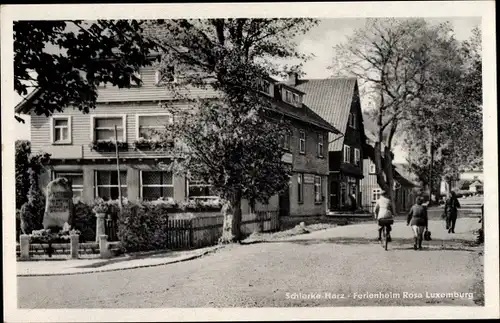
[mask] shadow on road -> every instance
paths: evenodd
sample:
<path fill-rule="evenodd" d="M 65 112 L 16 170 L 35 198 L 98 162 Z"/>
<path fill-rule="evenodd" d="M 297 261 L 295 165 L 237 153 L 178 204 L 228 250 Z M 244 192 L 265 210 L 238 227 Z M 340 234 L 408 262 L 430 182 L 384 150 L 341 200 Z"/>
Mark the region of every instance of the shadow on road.
<path fill-rule="evenodd" d="M 117 263 L 141 259 L 164 258 L 171 258 L 180 256 L 178 252 L 168 251 L 163 250 L 161 251 L 147 252 L 136 255 L 132 255 L 116 258 L 105 260 L 98 262 L 86 265 L 79 266 L 75 266 L 75 268 L 97 268 Z"/>
<path fill-rule="evenodd" d="M 242 245 L 247 245 L 259 243 L 291 243 L 303 245 L 323 244 L 328 243 L 332 244 L 353 245 L 380 244 L 378 240 L 374 239 L 355 237 L 356 238 L 338 237 L 333 238 L 311 239 L 293 239 L 279 240 L 241 242 Z M 435 251 L 443 250 L 456 251 L 477 251 L 470 248 L 479 246 L 472 241 L 464 239 L 451 239 L 449 240 L 436 240 L 426 241 L 424 244 L 424 250 Z M 413 239 L 407 238 L 393 238 L 389 245 L 389 249 L 400 250 L 413 250 Z"/>

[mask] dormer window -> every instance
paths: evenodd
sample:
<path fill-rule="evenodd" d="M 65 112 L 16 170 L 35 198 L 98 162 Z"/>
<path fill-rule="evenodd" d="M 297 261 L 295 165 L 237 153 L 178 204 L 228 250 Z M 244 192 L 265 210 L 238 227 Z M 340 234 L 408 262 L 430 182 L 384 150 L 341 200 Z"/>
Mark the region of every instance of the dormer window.
<path fill-rule="evenodd" d="M 130 77 L 130 86 L 135 86 L 137 87 L 141 85 L 140 79 L 141 81 L 141 75 L 139 71 L 135 71 L 135 73 L 134 71 Z M 138 81 L 140 82 L 136 82 L 133 77 L 134 77 L 140 80 Z"/>
<path fill-rule="evenodd" d="M 294 105 L 298 107 L 302 104 L 302 100 L 301 95 L 298 94 L 286 89 L 283 89 L 283 101 L 284 101 L 290 104 Z"/>
<path fill-rule="evenodd" d="M 167 67 L 160 69 L 155 72 L 155 85 L 160 85 L 166 83 L 170 83 L 175 82 L 176 78 L 175 77 L 175 70 L 173 66 L 167 66 Z"/>
<path fill-rule="evenodd" d="M 257 85 L 258 91 L 262 92 L 268 95 L 272 95 L 272 91 L 271 84 L 269 81 L 262 79 L 260 79 Z"/>

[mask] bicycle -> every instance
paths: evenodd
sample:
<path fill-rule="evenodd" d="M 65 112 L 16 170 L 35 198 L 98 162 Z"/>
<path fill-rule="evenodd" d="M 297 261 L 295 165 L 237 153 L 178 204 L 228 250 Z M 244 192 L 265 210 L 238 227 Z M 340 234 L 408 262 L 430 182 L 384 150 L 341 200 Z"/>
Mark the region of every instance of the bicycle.
<path fill-rule="evenodd" d="M 381 232 L 381 244 L 383 248 L 387 251 L 388 250 L 388 246 L 389 226 L 393 224 L 395 220 L 391 219 L 379 219 L 378 222 L 381 227 L 382 225 Z"/>

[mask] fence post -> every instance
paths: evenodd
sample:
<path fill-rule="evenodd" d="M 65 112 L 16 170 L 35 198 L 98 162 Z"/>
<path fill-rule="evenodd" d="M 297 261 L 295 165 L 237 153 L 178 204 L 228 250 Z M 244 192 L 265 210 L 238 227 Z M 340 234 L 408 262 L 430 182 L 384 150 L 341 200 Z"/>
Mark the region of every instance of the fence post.
<path fill-rule="evenodd" d="M 193 237 L 193 223 L 194 219 L 190 219 L 189 222 L 189 247 L 192 248 L 193 248 L 194 244 Z"/>
<path fill-rule="evenodd" d="M 19 242 L 20 240 L 20 259 L 27 260 L 30 258 L 29 249 L 30 251 L 30 240 L 29 235 L 23 234 L 20 236 Z"/>
<path fill-rule="evenodd" d="M 70 256 L 72 259 L 76 259 L 78 258 L 79 250 L 79 235 L 72 234 L 71 236 L 70 234 Z"/>
<path fill-rule="evenodd" d="M 100 235 L 99 237 L 99 241 L 100 257 L 106 259 L 106 258 L 110 258 L 111 254 L 108 246 L 107 235 Z"/>
<path fill-rule="evenodd" d="M 99 242 L 99 240 L 101 235 L 105 235 L 105 220 L 106 214 L 104 213 L 97 213 L 95 214 L 96 218 L 96 242 L 100 243 Z"/>

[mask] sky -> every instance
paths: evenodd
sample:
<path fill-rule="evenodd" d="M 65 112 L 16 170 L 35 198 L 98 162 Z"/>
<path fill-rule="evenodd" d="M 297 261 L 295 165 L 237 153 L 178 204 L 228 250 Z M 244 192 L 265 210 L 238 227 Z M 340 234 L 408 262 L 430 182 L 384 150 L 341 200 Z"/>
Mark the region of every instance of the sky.
<path fill-rule="evenodd" d="M 333 47 L 343 42 L 358 28 L 363 27 L 366 20 L 365 18 L 337 18 L 333 19 L 325 19 L 320 21 L 319 25 L 312 29 L 305 35 L 297 39 L 298 46 L 298 50 L 302 52 L 314 54 L 314 58 L 304 64 L 303 70 L 305 73 L 305 78 L 326 78 L 330 77 L 332 73 L 328 68 L 332 61 L 333 53 Z M 470 37 L 471 31 L 474 27 L 479 26 L 481 22 L 480 18 L 458 17 L 452 17 L 450 18 L 426 18 L 431 23 L 441 23 L 447 21 L 451 23 L 455 32 L 455 37 L 459 40 L 464 40 Z M 25 120 L 26 124 L 16 123 L 15 139 L 30 139 L 29 116 L 22 116 Z M 400 146 L 394 147 L 395 162 L 406 162 L 406 154 Z M 15 93 L 15 102 L 20 102 L 22 98 Z M 362 109 L 366 108 L 363 104 L 362 99 Z"/>

